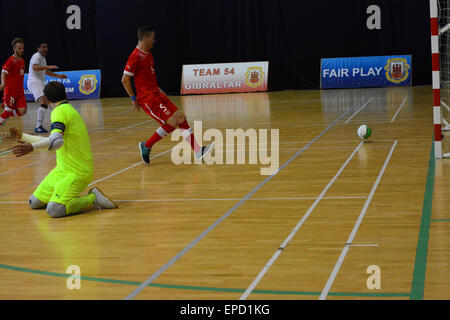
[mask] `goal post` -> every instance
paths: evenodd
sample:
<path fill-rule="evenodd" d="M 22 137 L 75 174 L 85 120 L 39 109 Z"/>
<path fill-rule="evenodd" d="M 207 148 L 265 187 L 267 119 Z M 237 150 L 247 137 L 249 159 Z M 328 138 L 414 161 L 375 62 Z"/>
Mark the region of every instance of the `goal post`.
<path fill-rule="evenodd" d="M 450 158 L 450 0 L 430 0 L 430 15 L 431 37 L 432 71 L 433 105 L 434 140 L 435 148 L 435 159 Z"/>

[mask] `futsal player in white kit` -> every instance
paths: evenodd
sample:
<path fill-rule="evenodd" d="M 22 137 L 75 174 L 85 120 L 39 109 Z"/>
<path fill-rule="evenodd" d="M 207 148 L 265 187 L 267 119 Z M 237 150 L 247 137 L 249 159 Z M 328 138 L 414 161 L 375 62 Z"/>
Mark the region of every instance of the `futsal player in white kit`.
<path fill-rule="evenodd" d="M 37 113 L 37 121 L 35 131 L 37 133 L 45 133 L 49 130 L 44 129 L 42 125 L 46 110 L 48 107 L 48 102 L 44 95 L 43 91 L 45 84 L 45 75 L 62 79 L 67 78 L 67 76 L 62 74 L 57 74 L 49 70 L 59 69 L 56 65 L 47 66 L 46 60 L 46 56 L 48 52 L 48 45 L 44 42 L 39 42 L 37 45 L 37 52 L 32 57 L 30 61 L 29 68 L 28 82 L 27 83 L 29 89 L 32 93 L 36 102 L 40 104 Z"/>

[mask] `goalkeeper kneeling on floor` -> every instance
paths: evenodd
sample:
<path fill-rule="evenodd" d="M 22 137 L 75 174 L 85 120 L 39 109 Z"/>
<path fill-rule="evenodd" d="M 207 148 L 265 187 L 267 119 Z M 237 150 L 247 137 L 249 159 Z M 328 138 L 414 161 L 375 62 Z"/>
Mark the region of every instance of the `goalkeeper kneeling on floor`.
<path fill-rule="evenodd" d="M 13 153 L 18 157 L 23 156 L 35 150 L 56 151 L 57 165 L 43 180 L 28 200 L 32 209 L 41 209 L 46 208 L 47 212 L 53 219 L 83 212 L 95 205 L 99 209 L 111 209 L 119 207 L 98 188 L 91 188 L 86 196 L 79 196 L 93 179 L 93 160 L 88 132 L 85 123 L 76 109 L 68 102 L 64 85 L 58 82 L 54 81 L 48 83 L 44 89 L 44 94 L 50 103 L 53 110 L 51 114 L 51 132 L 49 137 L 43 137 L 22 133 L 13 127 L 9 131 L 9 135 L 21 140 L 13 147 Z"/>

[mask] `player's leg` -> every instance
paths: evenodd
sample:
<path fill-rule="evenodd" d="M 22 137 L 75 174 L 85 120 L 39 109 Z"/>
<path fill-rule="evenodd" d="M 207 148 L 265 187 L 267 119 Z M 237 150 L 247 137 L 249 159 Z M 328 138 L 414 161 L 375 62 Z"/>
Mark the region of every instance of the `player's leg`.
<path fill-rule="evenodd" d="M 17 98 L 16 105 L 16 113 L 15 115 L 20 117 L 24 116 L 27 112 L 27 105 L 25 96 L 24 96 Z"/>
<path fill-rule="evenodd" d="M 31 208 L 38 209 L 45 208 L 51 197 L 54 191 L 54 188 L 59 179 L 58 178 L 59 174 L 56 168 L 47 174 L 47 175 L 42 181 L 34 192 L 30 197 L 28 201 Z"/>
<path fill-rule="evenodd" d="M 201 151 L 201 147 L 198 144 L 194 136 L 194 134 L 188 123 L 185 115 L 179 111 L 177 110 L 172 116 L 171 118 L 167 120 L 168 123 L 176 127 L 178 126 L 180 129 L 184 138 L 190 145 L 196 154 L 197 154 Z"/>
<path fill-rule="evenodd" d="M 95 195 L 90 195 L 82 197 L 77 196 L 84 191 L 88 184 L 89 183 L 79 178 L 74 173 L 63 173 L 58 181 L 55 185 L 54 191 L 49 201 L 47 208 L 47 212 L 51 217 L 55 218 L 82 212 L 93 206 L 95 199 Z"/>
<path fill-rule="evenodd" d="M 197 158 L 202 158 L 212 150 L 213 144 L 201 148 L 197 143 L 191 128 L 190 128 L 186 118 L 170 100 L 164 95 L 160 95 L 158 99 L 153 99 L 152 101 L 144 102 L 142 107 L 146 112 L 148 114 L 161 124 L 161 127 L 157 129 L 150 139 L 145 142 L 140 142 L 139 145 L 141 157 L 145 163 L 150 163 L 150 154 L 153 144 L 160 140 L 165 136 L 171 133 L 178 126 L 182 131 L 185 138 L 191 146 L 195 153 Z"/>
<path fill-rule="evenodd" d="M 150 163 L 150 155 L 151 149 L 153 145 L 167 135 L 174 131 L 176 127 L 175 127 L 165 122 L 169 119 L 173 112 L 177 110 L 176 106 L 171 106 L 172 110 L 171 110 L 163 104 L 160 96 L 159 99 L 153 99 L 141 102 L 141 106 L 144 111 L 150 116 L 156 120 L 161 126 L 155 130 L 154 134 L 146 141 L 143 141 L 138 144 L 140 151 L 141 157 L 144 162 L 148 164 Z"/>
<path fill-rule="evenodd" d="M 79 194 L 83 192 L 89 183 L 89 182 L 72 173 L 68 173 L 55 185 L 55 189 L 49 202 L 47 208 L 47 212 L 52 218 L 57 218 L 84 212 L 95 205 L 99 208 L 117 208 L 117 205 L 105 195 L 97 188 L 90 189 L 88 196 L 79 197 Z"/>
<path fill-rule="evenodd" d="M 41 96 L 37 101 L 40 105 L 37 111 L 37 118 L 35 130 L 36 133 L 46 133 L 49 131 L 47 130 L 42 126 L 45 115 L 45 114 L 48 108 L 48 105 L 46 104 L 46 100 L 45 96 Z"/>
<path fill-rule="evenodd" d="M 164 124 L 157 128 L 152 136 L 147 141 L 143 141 L 138 144 L 141 154 L 141 156 L 142 160 L 148 164 L 150 163 L 150 155 L 151 149 L 156 142 L 157 142 L 175 130 L 176 129 L 172 126 L 168 124 Z"/>
<path fill-rule="evenodd" d="M 176 109 L 173 113 L 173 114 L 166 122 L 170 125 L 176 127 L 178 126 L 182 132 L 182 134 L 185 139 L 191 146 L 197 158 L 201 159 L 207 155 L 214 147 L 214 142 L 206 146 L 202 146 L 198 145 L 193 132 L 188 123 L 186 116 L 176 108 L 170 100 L 166 96 L 163 99 L 164 104 L 168 106 L 170 110 Z"/>
<path fill-rule="evenodd" d="M 35 81 L 33 82 L 28 83 L 28 86 L 34 97 L 36 102 L 40 104 L 40 105 L 37 111 L 37 120 L 35 130 L 36 133 L 46 133 L 49 131 L 42 127 L 43 120 L 45 116 L 46 111 L 48 108 L 48 104 L 44 94 L 43 91 L 44 84 L 40 82 Z"/>
<path fill-rule="evenodd" d="M 8 118 L 14 116 L 15 102 L 15 98 L 7 95 L 4 95 L 3 98 L 3 105 L 2 103 L 3 109 L 4 110 L 0 115 L 0 126 L 3 126 Z"/>
<path fill-rule="evenodd" d="M 33 193 L 28 200 L 29 204 L 32 209 L 43 209 L 47 207 L 47 203 L 40 200 L 36 197 L 36 196 L 35 197 Z"/>

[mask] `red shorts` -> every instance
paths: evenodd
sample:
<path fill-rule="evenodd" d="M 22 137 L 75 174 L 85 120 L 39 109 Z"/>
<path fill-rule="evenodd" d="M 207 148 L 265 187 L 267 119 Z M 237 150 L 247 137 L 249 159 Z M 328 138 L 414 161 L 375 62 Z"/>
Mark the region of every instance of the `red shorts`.
<path fill-rule="evenodd" d="M 3 103 L 2 105 L 5 110 L 10 111 L 20 109 L 27 108 L 27 105 L 25 96 L 14 97 L 4 93 L 3 98 Z"/>
<path fill-rule="evenodd" d="M 155 95 L 148 96 L 143 98 L 138 101 L 141 107 L 147 114 L 153 118 L 162 125 L 179 109 L 163 94 Z"/>

